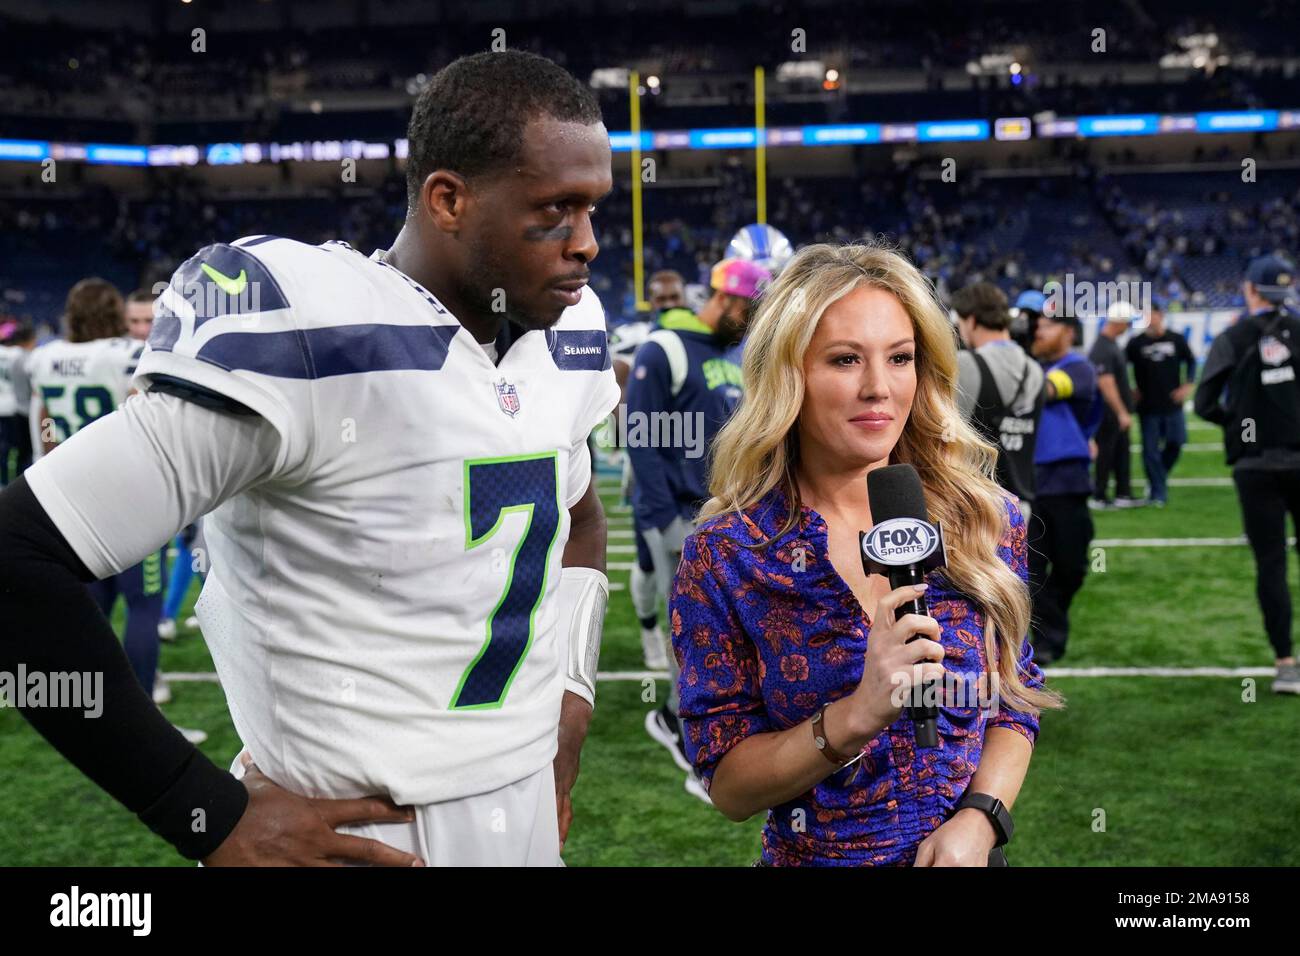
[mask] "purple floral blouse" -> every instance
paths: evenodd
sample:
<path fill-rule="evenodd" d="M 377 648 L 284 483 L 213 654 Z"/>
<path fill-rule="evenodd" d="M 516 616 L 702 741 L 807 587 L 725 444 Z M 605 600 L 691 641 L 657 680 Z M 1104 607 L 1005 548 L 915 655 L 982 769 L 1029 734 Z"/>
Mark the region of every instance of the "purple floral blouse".
<path fill-rule="evenodd" d="M 680 711 L 687 752 L 707 787 L 721 758 L 748 735 L 787 729 L 809 719 L 823 704 L 853 692 L 860 680 L 871 626 L 856 597 L 830 562 L 825 519 L 805 506 L 795 527 L 762 549 L 744 547 L 776 535 L 788 512 L 788 498 L 779 488 L 742 514 L 719 515 L 704 522 L 686 543 L 670 604 L 673 644 L 680 667 Z M 987 726 L 1008 727 L 1034 742 L 1039 728 L 1036 716 L 996 707 L 973 693 L 946 701 L 969 706 L 939 706 L 939 748 L 917 749 L 912 724 L 905 712 L 866 746 L 860 759 L 835 772 L 800 797 L 770 810 L 762 834 L 764 865 L 912 865 L 919 842 L 949 818 L 977 768 Z M 987 670 L 983 614 L 937 570 L 926 576 L 930 614 L 941 623 L 945 670 L 971 684 Z M 1014 499 L 1007 498 L 1008 523 L 998 554 L 1022 579 L 1027 580 L 1026 523 Z M 1034 688 L 1044 684 L 1027 637 L 1018 660 L 1023 683 Z"/>

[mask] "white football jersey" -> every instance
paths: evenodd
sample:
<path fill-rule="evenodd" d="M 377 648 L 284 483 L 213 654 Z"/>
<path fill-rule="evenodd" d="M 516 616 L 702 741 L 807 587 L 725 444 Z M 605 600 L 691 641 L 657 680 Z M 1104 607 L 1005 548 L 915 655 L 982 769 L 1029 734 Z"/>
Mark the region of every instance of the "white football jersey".
<path fill-rule="evenodd" d="M 17 403 L 19 399 L 15 391 L 13 376 L 13 370 L 16 364 L 25 360 L 28 354 L 26 350 L 20 347 L 0 345 L 0 417 L 11 416 L 17 413 Z M 23 408 L 27 407 L 27 398 L 22 396 Z"/>
<path fill-rule="evenodd" d="M 400 804 L 426 804 L 485 792 L 528 777 L 555 757 L 566 655 L 556 599 L 569 515 L 591 480 L 586 438 L 618 400 L 600 302 L 588 288 L 552 329 L 499 339 L 498 365 L 433 295 L 401 272 L 338 241 L 315 247 L 270 235 L 207 247 L 182 266 L 157 304 L 149 347 L 139 362 L 139 389 L 168 376 L 233 399 L 273 423 L 282 440 L 272 477 L 221 505 L 204 524 L 212 565 L 197 609 L 238 733 L 258 763 L 275 780 L 303 795 L 348 797 L 387 792 Z"/>
<path fill-rule="evenodd" d="M 33 351 L 28 360 L 28 371 L 31 387 L 31 422 L 34 449 L 40 449 L 41 407 L 47 420 L 52 422 L 57 441 L 64 441 L 93 421 L 115 410 L 124 402 L 131 389 L 131 382 L 144 346 L 140 341 L 124 337 L 113 337 L 84 342 L 53 341 Z"/>
<path fill-rule="evenodd" d="M 642 344 L 646 341 L 650 334 L 656 327 L 655 323 L 638 321 L 621 324 L 609 332 L 610 347 L 613 357 L 622 359 L 630 364 L 637 349 Z"/>

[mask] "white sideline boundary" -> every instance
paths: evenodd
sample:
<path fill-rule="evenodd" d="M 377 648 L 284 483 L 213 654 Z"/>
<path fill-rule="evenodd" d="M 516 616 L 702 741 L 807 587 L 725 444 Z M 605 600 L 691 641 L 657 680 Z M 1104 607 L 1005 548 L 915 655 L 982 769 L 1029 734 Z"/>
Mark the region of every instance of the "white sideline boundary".
<path fill-rule="evenodd" d="M 1233 479 L 1228 476 L 1216 476 L 1214 477 L 1169 478 L 1167 482 L 1171 487 L 1233 487 Z M 1133 478 L 1132 482 L 1135 486 L 1139 485 L 1146 487 L 1148 483 L 1146 479 Z"/>
<path fill-rule="evenodd" d="M 1049 666 L 1043 669 L 1046 677 L 1068 677 L 1091 678 L 1126 677 L 1187 678 L 1210 677 L 1228 678 L 1233 677 L 1267 677 L 1275 675 L 1274 667 L 1109 667 L 1103 666 L 1078 668 Z M 596 680 L 614 682 L 640 682 L 646 679 L 668 680 L 670 675 L 665 671 L 612 671 L 598 672 Z M 159 674 L 166 681 L 179 683 L 218 683 L 216 672 L 168 672 Z"/>
<path fill-rule="evenodd" d="M 1191 442 L 1185 443 L 1181 446 L 1181 452 L 1197 452 L 1224 451 L 1224 446 L 1222 442 Z M 1140 436 L 1136 442 L 1131 442 L 1130 447 L 1131 454 L 1142 455 L 1142 449 Z"/>
<path fill-rule="evenodd" d="M 1095 539 L 1090 542 L 1090 547 L 1113 547 L 1117 548 L 1132 547 L 1219 547 L 1246 546 L 1248 542 L 1244 535 L 1236 537 L 1216 537 L 1197 538 L 1191 537 L 1169 538 L 1131 538 Z M 1287 547 L 1293 547 L 1296 542 L 1296 537 L 1287 537 Z"/>

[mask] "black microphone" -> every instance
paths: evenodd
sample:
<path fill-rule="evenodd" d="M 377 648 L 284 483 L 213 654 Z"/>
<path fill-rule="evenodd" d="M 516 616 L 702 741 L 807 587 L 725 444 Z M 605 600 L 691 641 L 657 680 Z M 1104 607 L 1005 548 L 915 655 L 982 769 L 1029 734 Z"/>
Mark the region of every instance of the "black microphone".
<path fill-rule="evenodd" d="M 874 525 L 870 532 L 859 532 L 864 572 L 887 575 L 891 590 L 922 583 L 926 572 L 947 565 L 941 529 L 929 521 L 923 486 L 915 468 L 908 463 L 874 468 L 867 476 L 869 503 Z M 920 748 L 938 746 L 937 727 L 938 710 L 936 681 L 931 681 L 913 688 L 906 712 L 915 725 L 915 741 Z M 909 613 L 928 616 L 928 605 L 924 594 L 896 608 L 896 620 Z"/>

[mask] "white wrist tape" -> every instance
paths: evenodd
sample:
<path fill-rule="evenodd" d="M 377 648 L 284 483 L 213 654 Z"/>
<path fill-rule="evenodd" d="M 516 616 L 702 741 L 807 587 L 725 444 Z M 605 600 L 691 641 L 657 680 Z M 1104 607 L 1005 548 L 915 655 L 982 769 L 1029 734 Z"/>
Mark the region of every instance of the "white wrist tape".
<path fill-rule="evenodd" d="M 582 697 L 594 706 L 595 686 L 604 619 L 608 600 L 608 580 L 605 574 L 595 569 L 583 567 L 566 567 L 561 570 L 559 593 L 559 624 L 562 635 L 567 636 L 568 650 L 565 688 Z"/>

